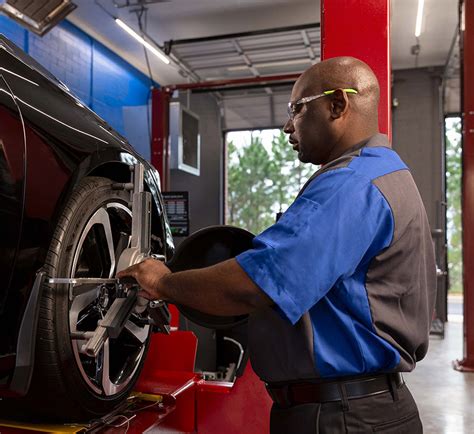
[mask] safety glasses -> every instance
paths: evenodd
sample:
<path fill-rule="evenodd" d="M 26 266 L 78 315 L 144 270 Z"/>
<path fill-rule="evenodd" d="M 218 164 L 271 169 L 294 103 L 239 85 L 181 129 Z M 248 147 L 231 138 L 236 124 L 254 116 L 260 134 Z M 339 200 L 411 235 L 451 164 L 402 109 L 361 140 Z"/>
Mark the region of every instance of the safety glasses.
<path fill-rule="evenodd" d="M 332 90 L 327 90 L 320 94 L 311 96 L 304 97 L 300 99 L 295 102 L 289 102 L 287 110 L 289 119 L 292 121 L 301 109 L 303 105 L 310 102 L 325 96 L 331 95 L 337 90 L 335 89 Z M 357 90 L 350 88 L 344 88 L 343 91 L 349 94 L 358 94 Z"/>

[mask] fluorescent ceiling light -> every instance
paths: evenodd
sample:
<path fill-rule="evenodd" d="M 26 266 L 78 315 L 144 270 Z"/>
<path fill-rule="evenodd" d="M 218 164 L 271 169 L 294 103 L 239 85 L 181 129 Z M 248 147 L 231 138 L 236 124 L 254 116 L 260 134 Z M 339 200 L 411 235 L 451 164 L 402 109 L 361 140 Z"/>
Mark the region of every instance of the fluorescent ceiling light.
<path fill-rule="evenodd" d="M 416 37 L 418 38 L 420 36 L 421 32 L 424 4 L 424 0 L 418 0 L 418 8 L 416 21 L 415 36 Z"/>
<path fill-rule="evenodd" d="M 162 61 L 166 64 L 170 64 L 170 60 L 154 46 L 148 42 L 141 36 L 137 33 L 130 27 L 121 20 L 115 17 L 115 22 L 124 30 L 135 39 L 143 45 L 150 51 L 154 54 Z"/>

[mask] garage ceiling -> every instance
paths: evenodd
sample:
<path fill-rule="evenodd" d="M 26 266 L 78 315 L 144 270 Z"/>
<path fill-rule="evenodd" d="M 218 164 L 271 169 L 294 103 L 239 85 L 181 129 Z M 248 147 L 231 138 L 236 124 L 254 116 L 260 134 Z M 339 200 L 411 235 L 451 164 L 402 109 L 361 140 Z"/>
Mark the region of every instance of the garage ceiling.
<path fill-rule="evenodd" d="M 177 41 L 265 30 L 287 28 L 285 32 L 251 35 L 226 36 L 224 39 L 172 45 L 171 55 L 176 57 L 182 64 L 166 65 L 153 55 L 149 56 L 153 78 L 162 85 L 187 82 L 301 72 L 313 63 L 319 61 L 320 53 L 319 23 L 320 19 L 320 0 L 314 0 L 148 0 L 145 25 L 146 33 L 161 46 L 171 40 Z M 411 47 L 417 43 L 414 33 L 418 0 L 392 0 L 391 34 L 392 40 L 392 68 L 401 69 L 446 64 L 451 43 L 455 34 L 458 18 L 458 0 L 425 0 L 422 34 L 419 39 L 421 50 L 417 58 L 411 54 Z M 127 0 L 77 0 L 78 8 L 67 18 L 72 22 L 104 44 L 142 71 L 148 75 L 143 47 L 116 25 L 112 17 L 117 17 L 138 31 L 137 7 L 123 7 Z M 220 93 L 228 128 L 245 128 L 280 125 L 285 119 L 285 103 L 289 98 L 290 87 L 268 88 Z M 140 0 L 128 0 L 130 4 L 136 4 Z M 361 23 L 361 31 L 370 22 Z"/>
<path fill-rule="evenodd" d="M 319 23 L 320 17 L 320 0 L 172 0 L 148 4 L 147 32 L 160 46 L 166 41 L 201 37 Z M 125 4 L 127 0 L 82 0 L 77 2 L 78 8 L 67 18 L 144 72 L 147 70 L 142 47 L 116 25 L 110 15 L 117 16 L 133 28 L 138 30 L 137 17 L 132 8 L 121 8 L 114 6 Z M 418 60 L 418 66 L 428 66 L 445 64 L 457 22 L 458 0 L 425 0 L 425 10 L 423 22 L 423 29 L 420 39 L 421 50 Z M 415 67 L 415 58 L 410 52 L 410 47 L 416 43 L 414 32 L 418 0 L 392 0 L 392 63 L 394 69 L 410 68 Z M 165 65 L 150 55 L 154 78 L 163 84 L 184 82 L 188 80 L 180 75 L 176 67 Z M 284 59 L 287 54 L 283 50 L 278 60 Z M 111 14 L 107 15 L 98 5 L 97 2 Z M 363 27 L 370 23 L 361 23 L 361 32 Z M 131 4 L 138 0 L 130 0 Z"/>
<path fill-rule="evenodd" d="M 256 76 L 299 73 L 313 64 L 320 60 L 320 31 L 318 23 L 299 26 L 254 32 L 235 33 L 224 37 L 183 40 L 171 42 L 171 52 L 177 56 L 201 81 L 224 79 L 236 79 Z"/>

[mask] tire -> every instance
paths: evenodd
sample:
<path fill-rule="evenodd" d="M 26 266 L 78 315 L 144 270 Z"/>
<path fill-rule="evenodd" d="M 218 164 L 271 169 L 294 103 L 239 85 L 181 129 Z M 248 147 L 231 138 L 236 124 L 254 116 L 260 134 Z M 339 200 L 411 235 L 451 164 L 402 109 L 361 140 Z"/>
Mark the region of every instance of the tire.
<path fill-rule="evenodd" d="M 31 420 L 62 422 L 89 421 L 107 414 L 126 398 L 136 382 L 145 358 L 151 330 L 139 313 L 132 314 L 125 328 L 117 339 L 109 339 L 97 357 L 92 358 L 79 352 L 83 340 L 71 339 L 71 331 L 93 331 L 99 319 L 104 315 L 115 298 L 113 285 L 109 287 L 86 286 L 83 294 L 73 295 L 68 285 L 44 285 L 41 301 L 36 346 L 35 369 L 29 393 L 26 397 L 3 402 L 15 412 L 15 417 Z M 123 250 L 129 246 L 131 229 L 131 212 L 128 207 L 129 193 L 112 189 L 112 181 L 104 178 L 87 177 L 82 180 L 69 199 L 56 227 L 44 267 L 45 274 L 51 277 L 114 277 L 115 271 L 114 266 Z"/>

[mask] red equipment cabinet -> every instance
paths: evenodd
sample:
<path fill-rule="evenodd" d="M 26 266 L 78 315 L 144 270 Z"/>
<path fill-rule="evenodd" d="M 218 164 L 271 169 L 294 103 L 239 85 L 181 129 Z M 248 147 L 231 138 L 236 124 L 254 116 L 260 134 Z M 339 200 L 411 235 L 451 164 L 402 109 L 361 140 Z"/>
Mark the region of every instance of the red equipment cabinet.
<path fill-rule="evenodd" d="M 203 380 L 200 375 L 194 372 L 194 365 L 197 347 L 197 339 L 191 331 L 174 331 L 169 336 L 157 334 L 153 337 L 151 347 L 142 373 L 135 390 L 147 394 L 158 394 L 163 396 L 165 405 L 173 411 L 155 426 L 152 431 L 157 433 L 172 429 L 182 433 L 193 432 L 212 434 L 260 434 L 269 432 L 269 414 L 271 403 L 263 384 L 254 373 L 249 362 L 242 376 L 234 383 Z M 133 425 L 129 432 L 136 432 Z"/>

